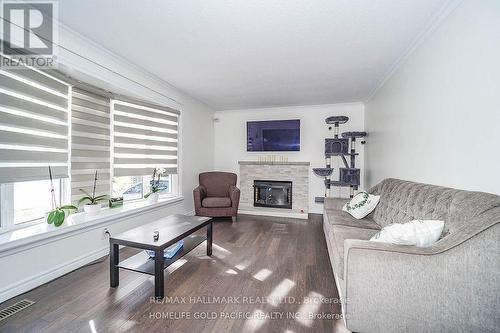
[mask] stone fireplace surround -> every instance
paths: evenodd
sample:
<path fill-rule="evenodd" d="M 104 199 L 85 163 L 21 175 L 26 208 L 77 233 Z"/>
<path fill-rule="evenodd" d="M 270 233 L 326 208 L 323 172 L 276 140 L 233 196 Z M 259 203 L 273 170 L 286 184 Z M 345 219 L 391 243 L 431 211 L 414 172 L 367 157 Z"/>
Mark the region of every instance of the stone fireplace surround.
<path fill-rule="evenodd" d="M 240 200 L 239 213 L 246 214 L 276 216 L 302 218 L 307 218 L 308 209 L 309 171 L 310 162 L 272 162 L 250 161 L 238 161 L 240 169 L 239 176 Z M 253 207 L 253 190 L 254 180 L 292 181 L 293 190 L 292 193 L 292 209 L 257 207 Z"/>

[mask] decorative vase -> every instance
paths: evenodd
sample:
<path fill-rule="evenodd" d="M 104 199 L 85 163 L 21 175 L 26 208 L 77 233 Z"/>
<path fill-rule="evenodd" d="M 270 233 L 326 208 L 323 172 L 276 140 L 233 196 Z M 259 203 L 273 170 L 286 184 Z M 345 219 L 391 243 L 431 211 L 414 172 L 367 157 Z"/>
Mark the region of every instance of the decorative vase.
<path fill-rule="evenodd" d="M 148 197 L 147 199 L 149 203 L 154 203 L 158 202 L 159 198 L 159 193 L 155 192 L 156 193 L 151 193 Z"/>
<path fill-rule="evenodd" d="M 99 212 L 101 209 L 101 205 L 99 204 L 86 204 L 85 203 L 84 208 L 85 213 L 86 213 L 90 214 Z"/>

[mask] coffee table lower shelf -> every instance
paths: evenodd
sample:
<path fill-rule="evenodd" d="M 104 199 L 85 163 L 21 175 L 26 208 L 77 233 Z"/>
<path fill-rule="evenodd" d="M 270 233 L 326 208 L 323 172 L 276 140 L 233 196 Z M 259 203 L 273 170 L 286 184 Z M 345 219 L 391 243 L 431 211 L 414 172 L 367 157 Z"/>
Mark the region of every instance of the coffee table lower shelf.
<path fill-rule="evenodd" d="M 164 270 L 185 255 L 202 243 L 206 240 L 206 252 L 207 256 L 212 256 L 213 230 L 212 218 L 208 217 L 190 216 L 175 214 L 140 226 L 109 238 L 110 246 L 110 288 L 116 288 L 119 284 L 119 270 L 124 269 L 154 276 L 154 293 L 156 298 L 164 298 Z M 146 252 L 142 251 L 135 255 L 122 261 L 119 260 L 119 256 L 120 246 L 151 250 L 155 252 L 155 258 L 150 258 Z M 183 238 L 184 244 L 181 250 L 171 259 L 163 259 L 163 251 Z M 194 233 L 205 226 L 206 228 L 206 237 Z M 151 238 L 145 236 L 151 234 Z M 154 237 L 155 233 L 158 237 Z"/>
<path fill-rule="evenodd" d="M 133 271 L 151 275 L 155 276 L 155 262 L 154 258 L 150 258 L 148 254 L 144 251 L 143 251 L 129 258 L 122 261 L 117 265 L 119 268 Z M 206 237 L 195 235 L 184 238 L 184 243 L 183 247 L 175 256 L 170 259 L 164 259 L 164 269 L 168 267 L 176 261 L 181 258 L 202 243 L 207 239 Z"/>

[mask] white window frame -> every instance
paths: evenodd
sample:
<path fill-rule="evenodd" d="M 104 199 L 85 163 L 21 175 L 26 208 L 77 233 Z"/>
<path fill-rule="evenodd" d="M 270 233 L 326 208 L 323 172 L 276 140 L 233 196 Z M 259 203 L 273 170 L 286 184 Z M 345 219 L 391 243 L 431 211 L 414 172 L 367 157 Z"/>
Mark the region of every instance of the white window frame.
<path fill-rule="evenodd" d="M 178 174 L 169 174 L 168 176 L 170 187 L 171 192 L 160 192 L 160 198 L 170 198 L 174 197 L 179 196 L 178 185 Z M 147 193 L 145 189 L 147 188 L 147 184 L 144 183 L 144 177 L 149 177 L 146 175 L 142 175 L 137 176 L 124 176 L 127 177 L 142 177 L 143 190 L 143 197 L 141 198 L 125 200 L 125 202 L 135 202 L 143 200 L 144 200 L 148 199 L 144 197 Z M 113 193 L 113 181 L 111 184 L 111 196 Z M 162 180 L 166 179 L 166 177 L 163 177 Z"/>
<path fill-rule="evenodd" d="M 171 192 L 167 192 L 159 195 L 161 196 L 159 197 L 167 197 L 178 196 L 180 195 L 179 190 L 179 169 L 177 174 L 171 174 L 169 175 L 170 179 L 170 182 Z"/>
<path fill-rule="evenodd" d="M 15 220 L 14 215 L 14 183 L 7 183 L 5 184 L 0 184 L 0 233 L 20 229 L 46 221 L 44 217 L 17 224 L 14 223 Z M 53 180 L 60 182 L 60 197 L 55 199 L 58 204 L 64 203 L 69 196 L 69 182 L 67 178 Z M 48 191 L 46 195 L 51 195 Z"/>

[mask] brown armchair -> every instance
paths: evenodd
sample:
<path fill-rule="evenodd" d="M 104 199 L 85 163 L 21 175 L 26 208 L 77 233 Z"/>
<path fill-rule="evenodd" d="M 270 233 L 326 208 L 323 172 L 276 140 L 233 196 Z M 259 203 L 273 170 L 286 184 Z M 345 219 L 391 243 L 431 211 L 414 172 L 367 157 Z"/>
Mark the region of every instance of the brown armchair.
<path fill-rule="evenodd" d="M 199 174 L 199 186 L 193 190 L 195 210 L 197 216 L 221 217 L 226 217 L 231 216 L 235 222 L 235 220 L 237 215 L 240 195 L 240 190 L 236 187 L 237 175 L 233 173 L 223 172 L 207 172 Z"/>

